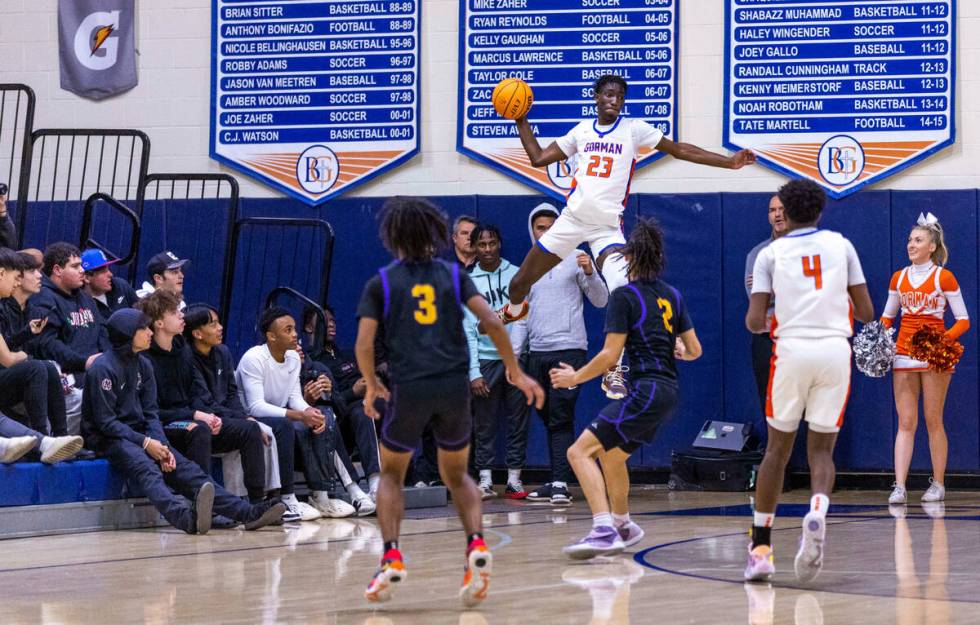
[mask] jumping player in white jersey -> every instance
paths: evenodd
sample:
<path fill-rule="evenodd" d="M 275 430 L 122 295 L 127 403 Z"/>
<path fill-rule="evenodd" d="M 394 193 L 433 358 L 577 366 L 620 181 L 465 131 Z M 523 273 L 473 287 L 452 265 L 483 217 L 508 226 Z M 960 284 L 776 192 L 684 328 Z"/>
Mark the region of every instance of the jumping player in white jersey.
<path fill-rule="evenodd" d="M 599 77 L 594 86 L 597 119 L 582 121 L 564 136 L 542 149 L 526 116 L 516 120 L 521 142 L 533 166 L 542 167 L 576 156 L 578 164 L 564 210 L 552 227 L 531 249 L 509 286 L 510 303 L 499 312 L 505 323 L 518 320 L 528 313 L 526 298 L 532 285 L 584 242 L 588 243 L 610 292 L 628 282 L 626 262 L 617 251 L 626 243 L 622 228 L 622 214 L 628 198 L 630 185 L 641 147 L 653 148 L 679 159 L 721 168 L 739 169 L 756 161 L 751 150 L 742 150 L 731 156 L 716 154 L 687 143 L 678 143 L 666 138 L 661 131 L 642 120 L 620 117 L 628 86 L 621 77 L 612 74 Z M 615 367 L 604 378 L 603 387 L 610 399 L 623 399 L 627 393 L 620 367 Z"/>
<path fill-rule="evenodd" d="M 807 448 L 812 494 L 810 509 L 803 522 L 803 533 L 794 569 L 800 582 L 813 580 L 822 568 L 826 515 L 835 478 L 833 452 L 850 391 L 851 351 L 848 339 L 853 333 L 853 317 L 867 324 L 875 316 L 858 256 L 851 242 L 838 233 L 816 228 L 826 200 L 823 190 L 810 180 L 794 180 L 778 189 L 788 227 L 787 233 L 761 251 L 754 265 L 752 290 L 746 324 L 751 332 L 765 331 L 769 300 L 775 297 L 775 313 L 771 323 L 774 343 L 767 397 L 768 445 L 758 474 L 753 524 L 745 579 L 749 581 L 769 581 L 774 573 L 771 533 L 778 499 L 800 421 L 805 416 L 809 428 Z"/>

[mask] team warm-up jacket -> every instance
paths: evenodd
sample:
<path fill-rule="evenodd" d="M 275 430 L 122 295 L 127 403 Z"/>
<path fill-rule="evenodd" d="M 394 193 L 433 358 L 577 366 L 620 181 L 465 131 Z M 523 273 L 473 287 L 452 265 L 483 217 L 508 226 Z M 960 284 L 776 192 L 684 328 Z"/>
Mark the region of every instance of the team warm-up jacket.
<path fill-rule="evenodd" d="M 86 447 L 97 449 L 114 440 L 126 440 L 142 447 L 146 435 L 167 445 L 158 414 L 156 385 L 152 365 L 146 358 L 133 353 L 131 345 L 127 344 L 121 348 L 104 352 L 93 364 L 86 376 L 82 406 L 83 430 L 86 435 Z"/>
<path fill-rule="evenodd" d="M 159 418 L 164 424 L 176 421 L 193 421 L 195 411 L 209 411 L 205 399 L 208 393 L 205 383 L 195 364 L 191 351 L 183 336 L 178 335 L 173 338 L 172 350 L 167 351 L 158 346 L 154 340 L 146 354 L 153 365 L 158 396 Z"/>
<path fill-rule="evenodd" d="M 99 312 L 94 300 L 81 289 L 66 293 L 56 286 L 47 276 L 42 276 L 42 290 L 29 300 L 30 319 L 47 318 L 49 322 L 36 340 L 35 352 L 38 358 L 52 360 L 58 363 L 65 373 L 83 373 L 87 359 L 93 354 L 104 352 L 110 348 L 103 318 Z"/>

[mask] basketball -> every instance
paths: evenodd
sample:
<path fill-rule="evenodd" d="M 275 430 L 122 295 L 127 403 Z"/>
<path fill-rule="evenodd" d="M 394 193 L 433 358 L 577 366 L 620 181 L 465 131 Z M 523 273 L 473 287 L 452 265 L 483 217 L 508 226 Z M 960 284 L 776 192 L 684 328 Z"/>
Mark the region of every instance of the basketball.
<path fill-rule="evenodd" d="M 513 120 L 521 118 L 527 114 L 533 103 L 533 93 L 528 84 L 518 78 L 507 78 L 500 81 L 494 89 L 492 96 L 492 103 L 497 113 L 504 118 Z"/>

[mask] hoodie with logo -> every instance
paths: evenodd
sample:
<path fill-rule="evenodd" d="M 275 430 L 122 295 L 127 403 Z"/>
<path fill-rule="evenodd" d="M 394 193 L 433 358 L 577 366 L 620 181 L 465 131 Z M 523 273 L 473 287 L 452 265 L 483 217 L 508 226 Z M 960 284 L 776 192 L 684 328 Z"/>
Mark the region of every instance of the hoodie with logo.
<path fill-rule="evenodd" d="M 488 272 L 481 268 L 479 264 L 475 265 L 469 275 L 477 289 L 483 296 L 492 310 L 497 310 L 504 306 L 509 300 L 509 284 L 511 280 L 518 271 L 518 267 L 514 265 L 502 257 L 500 264 L 496 270 Z M 471 381 L 482 377 L 479 360 L 500 360 L 501 358 L 489 335 L 479 333 L 477 328 L 478 320 L 468 309 L 464 307 L 464 332 L 467 336 L 470 358 L 469 377 Z"/>
<path fill-rule="evenodd" d="M 583 314 L 583 293 L 596 308 L 605 308 L 609 295 L 607 288 L 596 267 L 590 276 L 577 266 L 577 253 L 572 253 L 532 285 L 528 296 L 529 312 L 527 317 L 511 325 L 511 342 L 516 355 L 526 351 L 543 352 L 566 350 L 586 350 L 588 344 Z M 558 216 L 558 211 L 549 204 L 543 203 L 531 211 L 528 218 L 528 229 L 533 243 L 532 223 L 537 216 L 544 215 Z"/>
<path fill-rule="evenodd" d="M 110 347 L 104 320 L 94 300 L 80 288 L 68 294 L 54 284 L 48 276 L 42 276 L 42 287 L 40 292 L 29 299 L 29 319 L 48 318 L 47 324 L 32 346 L 37 358 L 56 361 L 64 373 L 84 373 L 87 359 L 94 354 L 107 351 Z"/>

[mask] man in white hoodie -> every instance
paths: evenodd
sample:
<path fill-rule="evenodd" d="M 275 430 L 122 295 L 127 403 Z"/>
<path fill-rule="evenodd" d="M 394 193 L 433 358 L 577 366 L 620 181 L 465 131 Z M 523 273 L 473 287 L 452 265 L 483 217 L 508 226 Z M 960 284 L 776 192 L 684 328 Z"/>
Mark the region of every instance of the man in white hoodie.
<path fill-rule="evenodd" d="M 526 370 L 545 388 L 546 398 L 544 408 L 538 411 L 547 431 L 551 468 L 551 481 L 529 494 L 528 499 L 534 501 L 549 501 L 554 505 L 568 505 L 571 501 L 567 485 L 573 474 L 566 456 L 567 451 L 574 441 L 575 406 L 580 389 L 558 389 L 551 386 L 549 371 L 566 363 L 578 369 L 587 363 L 587 340 L 583 312 L 583 293 L 596 308 L 605 308 L 609 295 L 606 286 L 588 254 L 580 250 L 575 254 L 570 254 L 532 286 L 528 298 L 531 308 L 528 316 L 510 326 L 512 345 L 516 354 L 527 354 Z M 528 224 L 532 244 L 552 227 L 559 215 L 558 210 L 548 203 L 541 203 L 529 213 Z"/>

